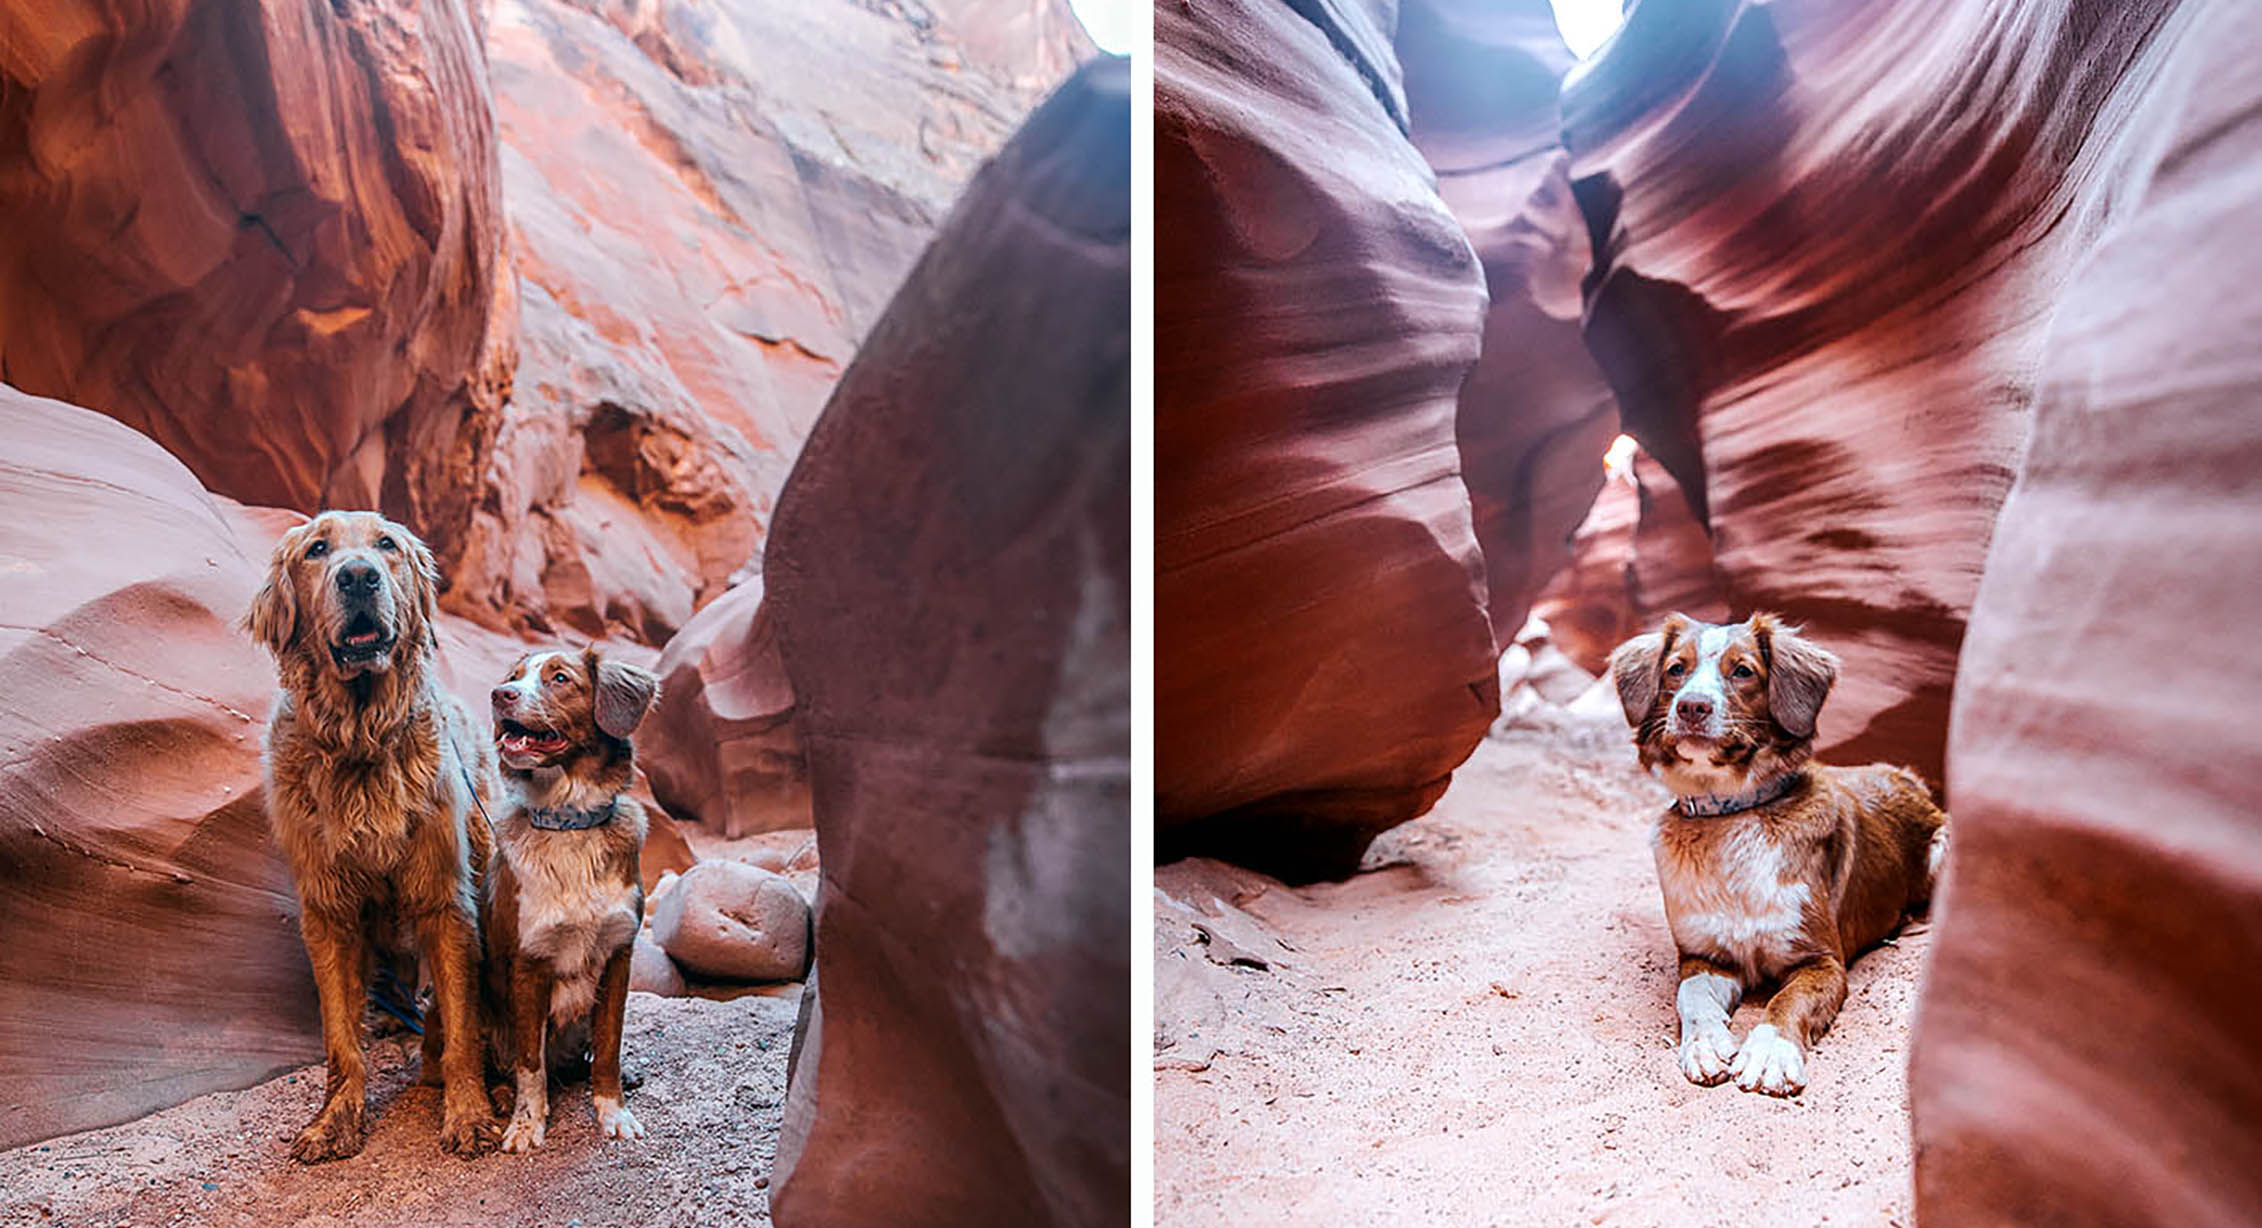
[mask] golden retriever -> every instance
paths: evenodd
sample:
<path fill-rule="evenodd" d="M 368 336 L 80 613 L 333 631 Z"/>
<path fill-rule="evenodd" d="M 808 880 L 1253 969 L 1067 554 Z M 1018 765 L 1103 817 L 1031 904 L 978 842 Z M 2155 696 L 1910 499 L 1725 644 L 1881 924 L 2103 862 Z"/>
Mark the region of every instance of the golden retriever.
<path fill-rule="evenodd" d="M 362 1148 L 365 1122 L 365 1073 L 359 1026 L 373 953 L 412 934 L 432 981 L 436 1010 L 426 1015 L 423 1079 L 433 1082 L 435 1058 L 444 1076 L 442 1147 L 458 1155 L 473 1156 L 494 1147 L 502 1132 L 485 1093 L 477 970 L 480 952 L 478 907 L 493 839 L 483 808 L 499 791 L 495 757 L 465 708 L 442 689 L 435 675 L 436 566 L 426 546 L 407 529 L 374 513 L 328 511 L 283 536 L 275 549 L 266 581 L 245 618 L 245 628 L 276 658 L 281 690 L 265 736 L 267 796 L 273 832 L 291 867 L 301 905 L 301 927 L 318 992 L 328 1076 L 326 1101 L 290 1147 L 295 1159 L 310 1163 L 352 1156 Z"/>

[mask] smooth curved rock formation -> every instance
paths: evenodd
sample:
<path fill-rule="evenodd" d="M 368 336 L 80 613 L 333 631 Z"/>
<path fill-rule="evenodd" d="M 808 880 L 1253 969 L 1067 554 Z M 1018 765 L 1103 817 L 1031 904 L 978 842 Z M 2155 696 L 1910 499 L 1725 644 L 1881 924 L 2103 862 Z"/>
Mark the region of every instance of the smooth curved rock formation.
<path fill-rule="evenodd" d="M 516 281 L 506 252 L 500 174 L 476 6 L 458 1 L 339 0 L 329 4 L 234 4 L 211 0 L 55 0 L 0 9 L 0 275 L 0 374 L 17 387 L 107 412 L 148 435 L 217 492 L 248 503 L 296 508 L 378 507 L 424 534 L 446 564 L 454 561 L 514 374 Z"/>
<path fill-rule="evenodd" d="M 1608 480 L 1570 542 L 1571 564 L 1556 574 L 1534 603 L 1533 613 L 1547 622 L 1553 643 L 1588 673 L 1604 674 L 1609 653 L 1631 636 L 1654 629 L 1668 613 L 1678 611 L 1711 623 L 1730 619 L 1714 569 L 1711 541 L 1671 475 L 1648 454 L 1636 450 L 1626 467 Z"/>
<path fill-rule="evenodd" d="M 1483 554 L 1495 647 L 1505 649 L 1549 577 L 1569 561 L 1569 540 L 1602 486 L 1601 456 L 1620 429 L 1616 401 L 1581 336 L 1581 283 L 1592 261 L 1587 227 L 1571 189 L 1557 106 L 1559 83 L 1574 63 L 1545 0 L 1409 0 L 1401 6 L 1394 48 L 1404 70 L 1412 142 L 1437 174 L 1439 193 L 1469 236 L 1480 259 L 1489 298 L 1480 357 L 1461 384 L 1455 434 L 1476 537 Z"/>
<path fill-rule="evenodd" d="M 2141 51 L 2175 0 L 2102 5 L 2050 0 L 2017 5 L 1878 3 L 1849 7 L 1687 1 L 1638 5 L 1609 49 L 1567 83 L 1562 104 L 1573 179 L 1603 260 L 1588 283 L 1587 341 L 1611 379 L 1629 431 L 1675 476 L 1712 536 L 1730 610 L 1774 609 L 1802 622 L 1846 664 L 1820 726 L 1820 753 L 1838 761 L 1896 760 L 1940 779 L 1954 666 L 1997 509 L 2010 484 L 2032 393 L 2032 369 L 2055 292 L 2098 224 L 2093 132 L 2147 67 Z"/>
<path fill-rule="evenodd" d="M 288 874 L 269 842 L 261 789 L 260 745 L 275 680 L 270 662 L 236 625 L 264 573 L 265 556 L 239 547 L 234 519 L 182 466 L 145 438 L 105 416 L 0 389 L 0 671 L 0 929 L 0 1105 L 0 1147 L 128 1119 L 214 1089 L 238 1087 L 319 1058 L 318 1019 Z"/>
<path fill-rule="evenodd" d="M 1478 354 L 1487 297 L 1476 256 L 1403 128 L 1406 106 L 1387 26 L 1363 8 L 1231 3 L 1156 8 L 1155 160 L 1156 258 L 1156 811 L 1162 855 L 1202 851 L 1297 879 L 1348 874 L 1375 834 L 1426 810 L 1499 708 L 1486 576 L 1460 471 L 1456 393 Z"/>
<path fill-rule="evenodd" d="M 2262 603 L 2262 250 L 2246 239 L 2262 204 L 2262 12 L 2233 0 L 2184 3 L 2147 53 L 2148 80 L 2124 127 L 2095 141 L 2112 227 L 2059 296 L 2024 464 L 1999 521 L 1960 664 L 1948 773 L 1956 793 L 1956 840 L 1926 985 L 1911 1076 L 1918 1220 L 1924 1223 L 2172 1224 L 2219 1228 L 2262 1222 L 2262 979 L 2262 670 L 2248 613 Z"/>
<path fill-rule="evenodd" d="M 507 206 L 523 285 L 521 377 L 478 491 L 479 508 L 448 605 L 466 616 L 518 633 L 631 639 L 658 646 L 728 586 L 752 574 L 777 490 L 842 368 L 966 179 L 1090 47 L 1063 0 L 980 0 L 906 8 L 835 0 L 783 5 L 765 0 L 499 0 L 488 30 Z"/>
<path fill-rule="evenodd" d="M 967 191 L 843 378 L 787 483 L 765 555 L 767 591 L 806 743 L 822 867 L 816 968 L 797 1042 L 770 1210 L 781 1228 L 938 1224 L 1120 1225 L 1129 1201 L 1130 590 L 1130 103 L 1128 61 L 1111 57 L 1089 63 L 1043 105 Z"/>
<path fill-rule="evenodd" d="M 673 812 L 726 837 L 811 826 L 809 786 L 791 684 L 778 651 L 775 621 L 763 603 L 763 585 L 758 578 L 741 583 L 705 607 L 668 642 L 656 668 L 662 679 L 660 698 L 638 734 L 639 761 L 652 776 L 654 788 Z"/>

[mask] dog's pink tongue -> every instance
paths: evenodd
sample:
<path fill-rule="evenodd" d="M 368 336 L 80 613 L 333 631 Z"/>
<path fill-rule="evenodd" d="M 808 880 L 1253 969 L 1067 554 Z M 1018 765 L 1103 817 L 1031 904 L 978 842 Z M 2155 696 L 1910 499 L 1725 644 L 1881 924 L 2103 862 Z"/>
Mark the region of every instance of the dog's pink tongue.
<path fill-rule="evenodd" d="M 375 631 L 368 631 L 361 633 L 351 634 L 346 637 L 346 642 L 350 644 L 364 644 L 376 642 L 379 634 Z"/>

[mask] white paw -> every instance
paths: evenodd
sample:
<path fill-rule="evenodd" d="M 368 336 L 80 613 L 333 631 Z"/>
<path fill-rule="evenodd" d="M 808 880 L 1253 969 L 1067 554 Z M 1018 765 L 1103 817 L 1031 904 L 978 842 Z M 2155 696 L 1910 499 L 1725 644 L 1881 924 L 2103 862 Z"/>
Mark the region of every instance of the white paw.
<path fill-rule="evenodd" d="M 504 1133 L 501 1145 L 502 1150 L 508 1153 L 524 1153 L 540 1147 L 545 1143 L 545 1125 L 542 1114 L 529 1111 L 525 1102 L 521 1101 Z"/>
<path fill-rule="evenodd" d="M 1724 1024 L 1715 1024 L 1683 1037 L 1679 1050 L 1679 1060 L 1682 1073 L 1693 1083 L 1703 1086 L 1717 1085 L 1728 1077 L 1737 1046 L 1732 1034 Z"/>
<path fill-rule="evenodd" d="M 648 1133 L 631 1111 L 619 1102 L 600 1097 L 594 1103 L 598 1132 L 602 1137 L 621 1139 L 644 1139 Z"/>
<path fill-rule="evenodd" d="M 1747 1091 L 1757 1091 L 1774 1096 L 1793 1096 L 1804 1089 L 1803 1051 L 1797 1043 L 1769 1024 L 1760 1024 L 1752 1030 L 1737 1053 L 1731 1069 L 1738 1086 Z"/>

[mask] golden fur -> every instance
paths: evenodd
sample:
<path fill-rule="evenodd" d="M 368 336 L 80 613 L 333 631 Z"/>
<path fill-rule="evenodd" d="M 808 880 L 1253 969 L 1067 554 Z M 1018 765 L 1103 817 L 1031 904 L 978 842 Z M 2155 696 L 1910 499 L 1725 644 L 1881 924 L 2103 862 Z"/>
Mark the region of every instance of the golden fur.
<path fill-rule="evenodd" d="M 501 1145 L 512 1153 L 540 1147 L 545 1139 L 551 1059 L 576 1059 L 587 1036 L 593 1108 L 600 1137 L 641 1138 L 646 1132 L 622 1101 L 620 1054 L 630 955 L 643 913 L 640 856 L 648 818 L 628 792 L 633 776 L 632 732 L 657 694 L 657 678 L 641 668 L 609 660 L 592 647 L 583 652 L 551 651 L 523 656 L 493 693 L 496 741 L 504 766 L 505 801 L 496 818 L 499 848 L 488 915 L 488 991 L 498 1023 L 497 1040 L 516 1081 L 515 1109 Z M 609 819 L 581 830 L 536 827 L 532 811 L 594 813 L 609 807 Z"/>
<path fill-rule="evenodd" d="M 435 565 L 427 548 L 406 529 L 374 513 L 331 511 L 283 535 L 244 625 L 274 655 L 281 685 L 264 744 L 271 829 L 291 868 L 301 906 L 301 928 L 317 985 L 328 1071 L 326 1101 L 290 1149 L 304 1163 L 352 1156 L 362 1147 L 366 1110 L 360 1025 L 370 960 L 401 933 L 412 933 L 432 981 L 436 1009 L 426 1017 L 424 1079 L 444 1073 L 443 1148 L 466 1157 L 493 1147 L 501 1131 L 485 1095 L 476 965 L 479 947 L 477 906 L 492 836 L 479 807 L 496 789 L 494 759 L 463 706 L 440 687 L 434 672 Z M 339 645 L 374 634 L 377 638 L 351 659 Z"/>
<path fill-rule="evenodd" d="M 1837 659 L 1770 614 L 1758 614 L 1742 624 L 1714 628 L 1674 614 L 1659 632 L 1634 638 L 1613 653 L 1611 668 L 1642 762 L 1682 799 L 1660 817 L 1654 851 L 1669 922 L 1680 954 L 1681 1065 L 1688 1079 L 1706 1085 L 1734 1077 L 1744 1089 L 1791 1096 L 1804 1088 L 1806 1052 L 1830 1027 L 1846 995 L 1846 964 L 1890 934 L 1906 914 L 1927 907 L 1945 846 L 1947 818 L 1914 772 L 1884 765 L 1844 768 L 1811 763 L 1815 721 L 1836 675 Z M 1739 1046 L 1726 1022 L 1745 991 L 1771 981 L 1779 986 L 1761 1023 Z M 1707 814 L 1691 801 L 1741 809 Z"/>

